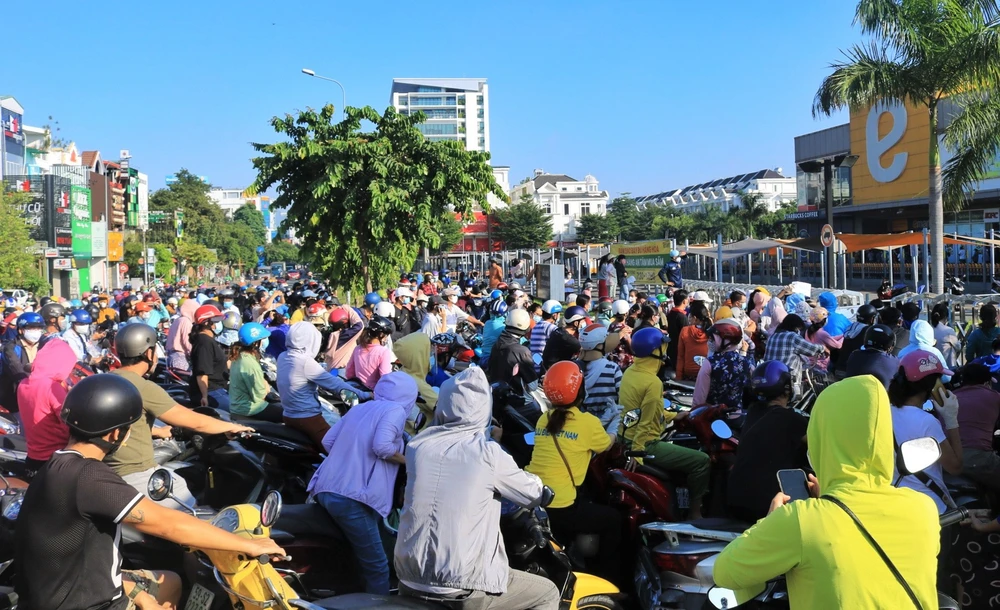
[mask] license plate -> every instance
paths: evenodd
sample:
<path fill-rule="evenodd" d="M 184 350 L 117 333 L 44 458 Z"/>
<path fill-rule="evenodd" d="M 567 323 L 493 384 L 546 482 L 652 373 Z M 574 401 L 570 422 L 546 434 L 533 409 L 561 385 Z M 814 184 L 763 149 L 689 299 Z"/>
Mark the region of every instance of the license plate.
<path fill-rule="evenodd" d="M 185 605 L 185 610 L 210 610 L 215 594 L 200 584 L 194 584 Z"/>

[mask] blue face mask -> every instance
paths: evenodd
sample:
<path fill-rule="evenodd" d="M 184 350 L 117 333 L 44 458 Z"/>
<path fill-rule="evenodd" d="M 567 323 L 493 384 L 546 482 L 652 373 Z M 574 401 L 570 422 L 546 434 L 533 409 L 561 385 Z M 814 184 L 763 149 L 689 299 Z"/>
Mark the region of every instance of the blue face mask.
<path fill-rule="evenodd" d="M 224 328 L 222 322 L 217 322 L 213 325 L 212 329 L 215 335 L 219 335 L 223 332 Z"/>
<path fill-rule="evenodd" d="M 534 315 L 533 318 L 533 320 L 537 323 L 541 322 L 542 320 L 542 316 L 538 315 Z"/>
<path fill-rule="evenodd" d="M 264 339 L 260 341 L 260 351 L 264 353 L 267 349 L 269 345 L 269 338 L 264 338 Z"/>

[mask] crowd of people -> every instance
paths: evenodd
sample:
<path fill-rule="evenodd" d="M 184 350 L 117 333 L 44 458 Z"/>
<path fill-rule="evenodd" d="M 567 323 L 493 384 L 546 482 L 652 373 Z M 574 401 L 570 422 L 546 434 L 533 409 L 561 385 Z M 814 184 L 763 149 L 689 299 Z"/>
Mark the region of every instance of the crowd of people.
<path fill-rule="evenodd" d="M 170 436 L 172 426 L 229 435 L 251 431 L 255 421 L 279 422 L 301 431 L 328 455 L 310 484 L 310 493 L 342 528 L 359 561 L 368 592 L 388 594 L 390 570 L 377 525 L 392 509 L 395 474 L 404 463 L 408 482 L 394 558 L 403 593 L 447 601 L 487 595 L 500 607 L 556 608 L 559 591 L 545 578 L 509 570 L 502 553 L 493 553 L 499 538 L 497 495 L 527 506 L 540 500 L 543 484 L 556 492 L 548 514 L 559 539 L 596 533 L 602 550 L 593 570 L 616 583 L 626 582 L 618 556 L 623 527 L 620 513 L 588 494 L 585 480 L 590 459 L 619 443 L 645 452 L 644 462 L 687 480 L 692 520 L 702 517 L 712 464 L 707 453 L 662 440 L 669 426 L 688 418 L 688 411 L 664 410 L 664 380 L 690 384 L 693 408 L 719 404 L 742 414 L 741 444 L 728 480 L 726 514 L 758 525 L 723 554 L 716 566 L 718 582 L 744 587 L 814 560 L 830 566 L 829 553 L 795 547 L 780 566 L 757 557 L 788 534 L 796 508 L 781 505 L 776 470 L 800 468 L 817 474 L 816 486 L 850 504 L 862 518 L 882 502 L 912 500 L 913 495 L 864 496 L 863 489 L 908 488 L 930 500 L 939 515 L 955 506 L 943 475 L 963 473 L 993 491 L 1000 491 L 1000 460 L 992 446 L 1000 405 L 993 375 L 1000 370 L 1000 332 L 995 305 L 983 305 L 963 356 L 946 303 L 934 307 L 925 320 L 917 305 L 864 304 L 849 320 L 831 292 L 820 293 L 815 301 L 790 289 L 734 291 L 718 304 L 704 291 L 687 292 L 679 273 L 679 253 L 672 253 L 660 276 L 669 290 L 656 296 L 634 289 L 622 261 L 605 259 L 595 296 L 588 285 L 563 300 L 533 301 L 521 276 L 505 277 L 497 260 L 484 274 L 407 273 L 388 291 L 368 293 L 357 307 L 342 302 L 321 281 L 273 282 L 217 288 L 177 286 L 93 294 L 76 301 L 40 300 L 36 310 L 9 303 L 4 315 L 0 405 L 20 418 L 27 442 L 29 474 L 35 476 L 21 515 L 29 521 L 62 518 L 45 505 L 76 506 L 83 494 L 65 488 L 67 476 L 116 491 L 75 517 L 105 533 L 148 515 L 167 520 L 164 510 L 195 499 L 177 476 L 173 496 L 153 509 L 143 495 L 153 468 L 153 439 Z M 490 383 L 501 383 L 541 405 L 530 464 L 522 471 L 501 447 L 503 432 L 492 419 Z M 922 473 L 903 476 L 893 469 L 895 445 L 928 436 L 940 444 L 941 460 Z M 435 339 L 466 330 L 479 334 L 478 365 L 456 374 Z M 317 389 L 352 392 L 362 401 L 338 420 L 323 410 Z M 126 575 L 125 594 L 138 589 L 137 606 L 153 609 L 160 602 L 141 594 L 158 578 L 170 592 L 170 575 Z M 188 402 L 182 406 L 151 378 L 163 358 L 169 375 L 187 382 Z M 178 543 L 192 535 L 211 536 L 223 549 L 248 546 L 188 523 L 183 532 L 150 529 Z M 51 608 L 39 587 L 45 569 L 22 584 L 34 607 Z M 820 392 L 812 421 L 796 409 L 808 387 Z M 121 579 L 114 565 L 111 581 L 94 584 L 94 599 L 119 591 Z M 908 512 L 917 533 L 933 530 L 930 510 Z M 221 409 L 235 416 L 231 422 L 197 413 L 197 406 Z M 53 561 L 27 548 L 20 560 L 45 566 Z M 952 380 L 962 355 L 961 386 L 953 392 L 941 387 Z M 792 600 L 809 597 L 791 574 Z M 889 548 L 897 531 L 874 526 Z M 925 565 L 916 560 L 907 576 L 923 578 Z M 977 518 L 972 525 L 985 531 L 1000 526 Z M 281 554 L 276 545 L 261 543 L 254 550 Z M 621 426 L 624 413 L 636 414 L 635 426 Z M 820 576 L 811 574 L 797 581 L 814 585 Z M 274 362 L 273 382 L 264 372 Z"/>

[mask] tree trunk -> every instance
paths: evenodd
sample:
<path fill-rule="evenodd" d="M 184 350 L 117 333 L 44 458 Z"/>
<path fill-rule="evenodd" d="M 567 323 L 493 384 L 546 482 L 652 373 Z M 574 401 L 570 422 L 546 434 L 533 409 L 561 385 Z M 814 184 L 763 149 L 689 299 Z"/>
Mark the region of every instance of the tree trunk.
<path fill-rule="evenodd" d="M 366 294 L 373 292 L 373 285 L 371 280 L 368 254 L 367 249 L 363 246 L 361 246 L 360 251 L 362 262 L 361 270 L 364 278 Z"/>
<path fill-rule="evenodd" d="M 937 130 L 938 120 L 938 110 L 936 102 L 932 102 L 929 106 L 930 129 L 929 146 L 929 215 L 931 271 L 931 292 L 938 294 L 944 293 L 945 257 L 943 223 L 944 219 L 942 178 Z"/>

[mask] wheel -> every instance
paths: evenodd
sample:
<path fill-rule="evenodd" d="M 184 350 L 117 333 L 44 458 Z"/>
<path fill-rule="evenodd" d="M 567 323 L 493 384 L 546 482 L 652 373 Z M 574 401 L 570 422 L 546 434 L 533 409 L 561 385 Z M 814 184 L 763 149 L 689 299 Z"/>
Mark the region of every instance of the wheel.
<path fill-rule="evenodd" d="M 582 610 L 586 609 L 595 610 L 624 610 L 620 603 L 615 599 L 607 595 L 592 595 L 580 599 L 576 606 L 577 610 Z"/>

